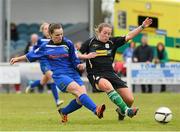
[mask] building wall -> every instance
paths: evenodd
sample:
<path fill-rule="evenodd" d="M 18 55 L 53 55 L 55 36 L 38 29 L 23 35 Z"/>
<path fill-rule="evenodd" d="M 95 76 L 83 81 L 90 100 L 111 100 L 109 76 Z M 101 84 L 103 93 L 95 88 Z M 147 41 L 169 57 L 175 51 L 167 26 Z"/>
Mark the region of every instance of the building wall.
<path fill-rule="evenodd" d="M 41 23 L 45 21 L 50 22 L 72 23 L 85 22 L 87 23 L 89 20 L 89 0 L 11 0 L 11 18 L 12 22 L 21 23 L 23 22 L 30 23 L 36 22 Z"/>

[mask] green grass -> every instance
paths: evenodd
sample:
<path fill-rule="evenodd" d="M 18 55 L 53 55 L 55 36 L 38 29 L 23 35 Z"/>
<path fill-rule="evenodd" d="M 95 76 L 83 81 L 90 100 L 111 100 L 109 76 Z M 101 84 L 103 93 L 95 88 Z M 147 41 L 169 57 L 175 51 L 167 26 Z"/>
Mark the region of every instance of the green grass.
<path fill-rule="evenodd" d="M 107 97 L 103 92 L 99 94 L 90 94 L 90 97 L 98 104 L 105 103 L 107 107 L 105 113 L 104 118 L 100 120 L 89 111 L 83 108 L 69 115 L 69 122 L 66 124 L 60 124 L 60 118 L 56 110 L 55 105 L 53 101 L 52 95 L 46 94 L 0 94 L 0 131 L 8 130 L 9 131 L 25 131 L 27 130 L 32 131 L 39 130 L 43 131 L 48 130 L 68 131 L 72 130 L 77 131 L 125 131 L 129 130 L 132 131 L 180 131 L 180 94 L 175 93 L 155 94 L 135 94 L 135 101 L 134 105 L 139 106 L 140 110 L 137 116 L 131 119 L 127 117 L 124 121 L 118 121 L 117 116 L 115 110 L 115 106 Z M 154 120 L 154 113 L 156 109 L 161 106 L 167 106 L 172 110 L 173 114 L 173 118 L 171 122 L 167 124 L 160 124 Z M 65 100 L 65 106 L 72 97 L 72 95 L 68 94 L 60 94 L 61 98 Z"/>

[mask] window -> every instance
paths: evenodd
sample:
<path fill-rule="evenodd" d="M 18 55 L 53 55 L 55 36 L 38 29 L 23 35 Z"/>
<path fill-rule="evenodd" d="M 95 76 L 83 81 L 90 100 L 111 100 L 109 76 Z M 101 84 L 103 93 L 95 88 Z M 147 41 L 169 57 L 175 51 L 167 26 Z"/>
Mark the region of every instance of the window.
<path fill-rule="evenodd" d="M 118 28 L 125 29 L 126 29 L 126 20 L 127 16 L 126 18 L 126 12 L 124 11 L 119 11 L 118 14 Z"/>
<path fill-rule="evenodd" d="M 157 28 L 158 28 L 158 18 L 152 17 L 148 17 L 150 18 L 154 21 L 153 22 L 150 26 L 150 27 Z M 141 25 L 142 23 L 148 16 L 138 16 L 138 25 Z"/>

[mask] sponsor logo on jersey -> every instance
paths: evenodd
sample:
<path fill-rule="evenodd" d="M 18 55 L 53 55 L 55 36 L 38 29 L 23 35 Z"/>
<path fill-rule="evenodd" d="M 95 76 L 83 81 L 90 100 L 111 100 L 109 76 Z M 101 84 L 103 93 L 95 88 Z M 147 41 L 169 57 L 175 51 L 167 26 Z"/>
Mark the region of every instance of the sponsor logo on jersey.
<path fill-rule="evenodd" d="M 105 56 L 109 53 L 108 52 L 107 50 L 96 50 L 97 56 Z"/>
<path fill-rule="evenodd" d="M 60 54 L 58 55 L 49 55 L 48 57 L 52 59 L 60 58 L 69 57 L 69 54 Z"/>
<path fill-rule="evenodd" d="M 97 46 L 98 48 L 98 44 L 93 44 L 92 46 L 96 48 Z"/>

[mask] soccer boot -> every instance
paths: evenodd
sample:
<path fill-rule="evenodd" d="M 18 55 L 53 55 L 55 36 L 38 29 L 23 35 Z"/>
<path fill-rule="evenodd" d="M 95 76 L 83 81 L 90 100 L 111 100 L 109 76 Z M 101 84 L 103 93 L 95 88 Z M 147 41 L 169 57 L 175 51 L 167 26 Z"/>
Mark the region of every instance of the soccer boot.
<path fill-rule="evenodd" d="M 124 120 L 125 116 L 126 115 L 122 113 L 120 108 L 117 108 L 116 111 L 118 115 L 118 120 Z"/>
<path fill-rule="evenodd" d="M 25 90 L 25 93 L 30 93 L 31 89 L 30 85 L 29 87 L 28 85 Z"/>
<path fill-rule="evenodd" d="M 139 109 L 137 108 L 127 108 L 125 112 L 127 116 L 129 116 L 131 118 L 136 115 Z"/>
<path fill-rule="evenodd" d="M 61 107 L 58 111 L 60 115 L 62 120 L 61 121 L 62 123 L 66 123 L 68 120 L 67 115 L 66 115 L 62 113 L 62 109 Z"/>
<path fill-rule="evenodd" d="M 105 110 L 105 104 L 101 105 L 96 107 L 96 112 L 95 113 L 98 117 L 99 119 L 103 118 L 103 113 Z"/>
<path fill-rule="evenodd" d="M 64 102 L 64 100 L 58 100 L 56 104 L 57 108 L 59 109 Z"/>

